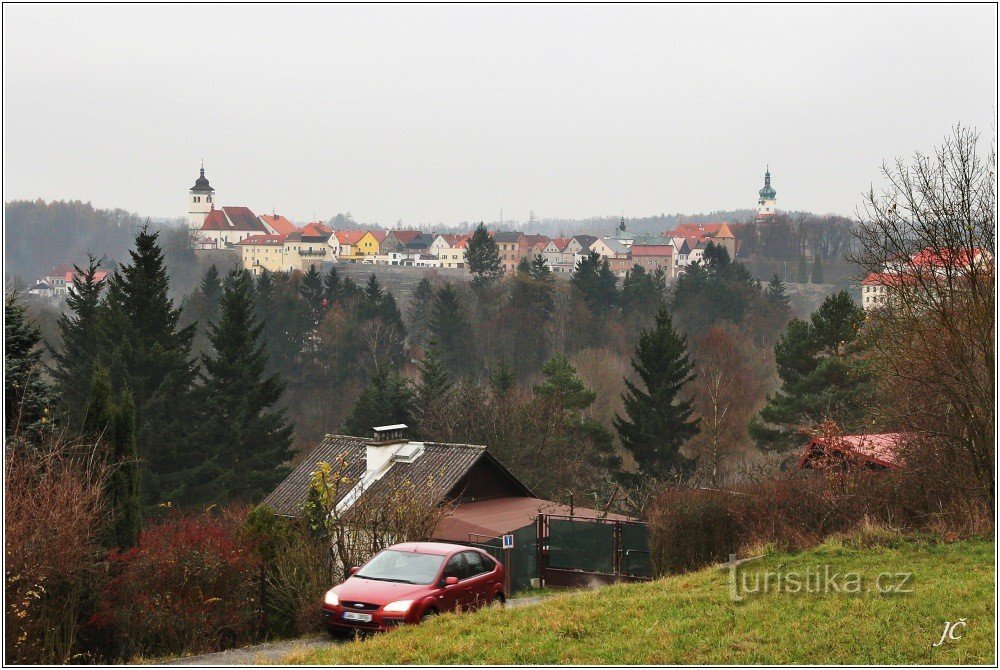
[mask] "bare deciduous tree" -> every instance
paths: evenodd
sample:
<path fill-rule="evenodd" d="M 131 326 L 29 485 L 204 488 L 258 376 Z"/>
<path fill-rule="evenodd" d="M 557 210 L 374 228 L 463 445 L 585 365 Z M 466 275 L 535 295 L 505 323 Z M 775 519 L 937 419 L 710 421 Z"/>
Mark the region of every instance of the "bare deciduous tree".
<path fill-rule="evenodd" d="M 949 446 L 955 457 L 966 458 L 984 487 L 993 492 L 995 398 L 994 394 L 995 328 L 996 147 L 994 138 L 983 155 L 978 132 L 959 125 L 931 155 L 917 153 L 910 161 L 899 159 L 882 167 L 888 185 L 879 193 L 869 190 L 857 233 L 860 250 L 852 259 L 867 273 L 889 273 L 889 299 L 885 308 L 872 311 L 868 326 L 874 361 L 882 370 L 887 423 L 918 432 Z"/>

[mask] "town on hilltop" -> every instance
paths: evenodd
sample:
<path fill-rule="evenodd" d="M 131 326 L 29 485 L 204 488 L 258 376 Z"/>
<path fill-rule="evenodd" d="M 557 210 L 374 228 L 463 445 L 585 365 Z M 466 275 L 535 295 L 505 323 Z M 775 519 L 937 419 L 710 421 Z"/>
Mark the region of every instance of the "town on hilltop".
<path fill-rule="evenodd" d="M 393 266 L 457 269 L 465 268 L 466 246 L 472 234 L 438 233 L 416 230 L 334 230 L 320 220 L 299 226 L 280 214 L 257 215 L 245 206 L 216 206 L 216 195 L 203 168 L 189 192 L 189 209 L 187 220 L 193 246 L 196 251 L 232 251 L 238 254 L 241 266 L 256 275 L 265 270 L 275 272 L 307 271 L 311 266 L 319 270 L 324 262 L 353 263 Z M 668 279 L 676 277 L 687 265 L 700 261 L 709 242 L 725 247 L 732 259 L 737 255 L 737 241 L 727 222 L 682 224 L 659 235 L 638 236 L 628 231 L 623 217 L 614 230 L 554 238 L 528 231 L 489 231 L 499 249 L 504 270 L 512 274 L 521 261 L 542 258 L 554 274 L 568 276 L 582 259 L 592 252 L 607 260 L 615 276 L 622 277 L 636 264 L 649 271 L 662 270 Z M 758 221 L 776 214 L 776 193 L 771 184 L 771 174 L 768 168 L 758 197 Z"/>

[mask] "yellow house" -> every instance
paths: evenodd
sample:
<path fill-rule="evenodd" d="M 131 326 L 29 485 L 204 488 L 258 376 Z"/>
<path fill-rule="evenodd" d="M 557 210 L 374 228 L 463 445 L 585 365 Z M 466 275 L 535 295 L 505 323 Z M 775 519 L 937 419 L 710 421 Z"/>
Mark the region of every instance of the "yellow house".
<path fill-rule="evenodd" d="M 386 233 L 383 231 L 366 231 L 362 237 L 358 241 L 356 245 L 356 253 L 364 256 L 368 256 L 372 257 L 378 254 L 380 250 L 380 244 L 385 239 Z"/>
<path fill-rule="evenodd" d="M 275 272 L 284 270 L 284 255 L 283 250 L 285 235 L 271 234 L 259 234 L 248 237 L 236 244 L 241 250 L 241 257 L 242 267 L 248 270 L 254 275 L 259 275 L 264 270 Z"/>

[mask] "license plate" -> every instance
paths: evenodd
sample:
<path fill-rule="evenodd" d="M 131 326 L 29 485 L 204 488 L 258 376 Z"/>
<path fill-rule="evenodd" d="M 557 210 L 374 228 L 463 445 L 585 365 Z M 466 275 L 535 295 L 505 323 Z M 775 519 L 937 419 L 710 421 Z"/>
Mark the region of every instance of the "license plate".
<path fill-rule="evenodd" d="M 349 612 L 343 612 L 343 619 L 348 621 L 367 622 L 372 622 L 372 614 Z"/>

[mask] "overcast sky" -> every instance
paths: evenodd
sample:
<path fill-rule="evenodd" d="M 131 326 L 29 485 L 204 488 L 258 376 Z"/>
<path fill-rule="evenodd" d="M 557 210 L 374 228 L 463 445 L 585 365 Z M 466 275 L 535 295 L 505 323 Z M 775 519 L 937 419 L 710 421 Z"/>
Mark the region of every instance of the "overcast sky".
<path fill-rule="evenodd" d="M 275 208 L 298 222 L 348 211 L 364 222 L 426 224 L 497 219 L 527 219 L 531 209 L 541 218 L 704 212 L 754 206 L 766 162 L 770 164 L 780 208 L 852 214 L 883 159 L 933 147 L 959 120 L 993 133 L 997 94 L 997 8 L 993 6 L 427 6 L 187 6 L 3 6 L 4 198 L 80 199 L 154 216 L 182 216 L 202 158 L 220 204 L 247 205 L 261 214 Z"/>

